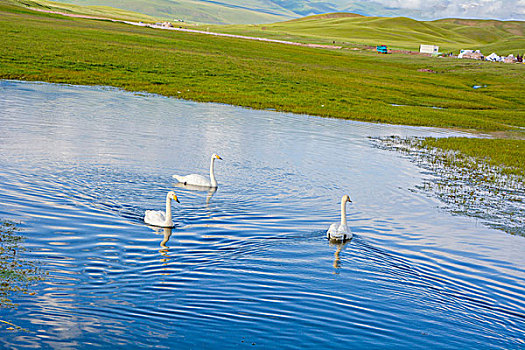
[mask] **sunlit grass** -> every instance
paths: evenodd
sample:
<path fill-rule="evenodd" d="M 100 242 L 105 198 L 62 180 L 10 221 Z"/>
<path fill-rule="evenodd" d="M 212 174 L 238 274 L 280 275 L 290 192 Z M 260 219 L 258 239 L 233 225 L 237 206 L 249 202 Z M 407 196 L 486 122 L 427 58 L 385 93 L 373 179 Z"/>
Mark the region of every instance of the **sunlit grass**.
<path fill-rule="evenodd" d="M 457 138 L 428 138 L 421 144 L 426 147 L 437 148 L 447 151 L 455 151 L 476 159 L 480 162 L 486 163 L 500 168 L 506 173 L 525 176 L 525 141 L 521 140 L 489 139 Z"/>
<path fill-rule="evenodd" d="M 421 168 L 425 169 L 425 173 L 435 175 L 423 178 L 423 183 L 415 186 L 414 190 L 437 197 L 445 204 L 444 208 L 454 213 L 475 217 L 491 227 L 503 230 L 508 233 L 525 236 L 525 165 L 523 161 L 525 154 L 524 148 L 525 142 L 517 140 L 471 139 L 461 138 L 440 139 L 426 138 L 428 139 L 412 138 L 386 137 L 384 138 L 371 138 L 378 147 L 403 153 Z"/>

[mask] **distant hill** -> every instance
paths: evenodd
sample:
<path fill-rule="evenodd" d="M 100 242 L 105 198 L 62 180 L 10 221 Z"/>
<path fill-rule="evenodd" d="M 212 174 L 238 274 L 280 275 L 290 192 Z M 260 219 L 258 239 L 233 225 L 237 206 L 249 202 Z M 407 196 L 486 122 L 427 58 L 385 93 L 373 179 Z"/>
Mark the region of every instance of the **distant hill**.
<path fill-rule="evenodd" d="M 277 23 L 260 25 L 245 25 L 211 26 L 209 30 L 238 34 L 267 37 L 295 41 L 319 43 L 336 43 L 344 46 L 385 44 L 393 48 L 412 50 L 418 50 L 420 44 L 432 44 L 440 46 L 442 52 L 456 51 L 463 48 L 468 49 L 481 49 L 486 55 L 495 52 L 500 54 L 517 53 L 523 54 L 525 50 L 525 21 L 519 21 L 447 19 L 432 21 L 419 21 L 404 17 L 367 17 L 356 14 L 342 13 L 332 13 L 305 17 Z"/>
<path fill-rule="evenodd" d="M 500 54 L 525 54 L 525 21 L 510 21 L 459 19 L 444 19 L 432 21 L 419 21 L 405 17 L 372 17 L 354 13 L 329 13 L 290 19 L 290 13 L 277 14 L 279 8 L 272 8 L 275 13 L 265 13 L 267 19 L 284 18 L 289 20 L 259 25 L 222 25 L 204 24 L 205 29 L 220 32 L 310 43 L 330 44 L 334 43 L 345 46 L 359 45 L 372 46 L 379 44 L 386 44 L 391 48 L 411 50 L 418 50 L 420 44 L 432 44 L 440 46 L 440 52 L 456 52 L 460 49 L 479 49 L 487 55 L 493 52 Z M 178 17 L 171 18 L 166 14 L 155 17 L 136 12 L 104 6 L 86 6 L 54 2 L 43 0 L 0 0 L 34 8 L 94 16 L 154 22 L 163 19 L 173 20 Z M 228 16 L 243 13 L 244 18 L 248 19 L 250 15 L 258 16 L 253 11 L 245 9 L 237 9 L 229 13 L 216 12 L 216 15 Z M 261 5 L 258 0 L 251 0 L 246 3 L 254 7 Z M 126 3 L 134 2 L 138 4 L 145 4 L 140 0 L 131 0 Z M 73 0 L 77 2 L 90 2 L 94 0 Z M 183 6 L 180 2 L 176 6 Z M 190 28 L 197 28 L 193 24 Z"/>
<path fill-rule="evenodd" d="M 443 2 L 442 6 L 434 6 L 430 3 L 422 2 L 419 9 L 410 8 L 409 2 L 377 0 L 241 0 L 80 0 L 59 0 L 63 2 L 76 5 L 99 6 L 106 6 L 128 11 L 136 12 L 155 17 L 166 19 L 181 19 L 187 22 L 213 24 L 257 24 L 270 23 L 319 14 L 342 12 L 354 13 L 366 16 L 385 17 L 406 17 L 423 20 L 447 17 L 452 13 L 458 13 L 458 17 L 474 17 L 489 18 L 494 15 L 498 18 L 523 18 L 523 13 L 520 8 L 509 4 L 506 8 L 490 12 L 487 6 L 483 7 L 483 2 L 473 2 L 470 7 L 455 6 L 453 1 Z"/>
<path fill-rule="evenodd" d="M 261 0 L 248 0 L 243 2 L 227 0 L 223 1 L 203 0 L 179 0 L 175 1 L 171 0 L 64 0 L 60 2 L 86 6 L 103 5 L 136 12 L 159 18 L 170 20 L 179 19 L 189 22 L 217 24 L 236 24 L 271 23 L 299 17 L 301 16 L 269 1 Z"/>
<path fill-rule="evenodd" d="M 71 4 L 55 2 L 44 0 L 0 0 L 0 3 L 11 4 L 18 6 L 26 7 L 43 11 L 51 11 L 65 13 L 84 15 L 94 17 L 99 17 L 115 19 L 120 19 L 132 21 L 137 21 L 154 22 L 159 20 L 158 18 L 131 11 L 104 6 L 83 6 Z"/>
<path fill-rule="evenodd" d="M 62 2 L 79 5 L 88 5 L 107 6 L 141 13 L 151 16 L 169 19 L 182 19 L 188 22 L 219 24 L 255 24 L 276 22 L 310 15 L 337 12 L 351 12 L 363 15 L 388 16 L 416 16 L 420 14 L 416 11 L 410 11 L 386 7 L 375 1 L 343 0 L 332 0 L 326 1 L 318 0 L 228 0 L 62 0 Z"/>

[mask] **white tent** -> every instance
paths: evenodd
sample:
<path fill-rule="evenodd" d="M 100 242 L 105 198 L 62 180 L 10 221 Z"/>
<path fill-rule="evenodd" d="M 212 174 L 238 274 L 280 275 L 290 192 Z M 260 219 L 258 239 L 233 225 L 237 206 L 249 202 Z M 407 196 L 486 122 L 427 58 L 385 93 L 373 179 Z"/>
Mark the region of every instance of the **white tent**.
<path fill-rule="evenodd" d="M 469 55 L 473 53 L 475 51 L 471 50 L 461 50 L 458 56 L 458 58 L 463 58 L 464 55 Z"/>
<path fill-rule="evenodd" d="M 491 53 L 490 55 L 485 58 L 485 60 L 490 61 L 497 62 L 501 62 L 503 59 L 495 53 Z"/>
<path fill-rule="evenodd" d="M 465 58 L 472 59 L 483 60 L 484 58 L 483 54 L 478 50 L 472 51 L 474 50 L 461 50 L 459 56 L 458 54 L 458 58 Z"/>

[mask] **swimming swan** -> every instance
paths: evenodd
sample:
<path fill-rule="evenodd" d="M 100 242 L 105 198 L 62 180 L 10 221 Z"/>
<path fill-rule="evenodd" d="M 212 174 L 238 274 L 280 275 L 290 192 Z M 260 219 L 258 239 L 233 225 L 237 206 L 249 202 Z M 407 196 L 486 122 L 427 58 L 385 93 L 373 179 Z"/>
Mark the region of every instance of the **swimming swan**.
<path fill-rule="evenodd" d="M 351 202 L 351 198 L 347 195 L 343 195 L 341 202 L 341 223 L 333 223 L 329 228 L 327 232 L 327 238 L 331 240 L 335 240 L 342 241 L 352 238 L 352 233 L 347 225 L 346 214 L 346 202 Z"/>
<path fill-rule="evenodd" d="M 180 203 L 177 197 L 173 191 L 167 192 L 166 201 L 166 212 L 150 210 L 146 210 L 144 218 L 144 222 L 150 225 L 162 227 L 172 227 L 174 226 L 172 218 L 171 207 L 171 201 L 172 199 L 179 203 Z"/>
<path fill-rule="evenodd" d="M 223 160 L 220 156 L 214 153 L 211 157 L 210 170 L 210 179 L 207 178 L 201 175 L 195 174 L 188 175 L 184 176 L 174 175 L 173 176 L 176 180 L 185 185 L 192 185 L 211 188 L 217 188 L 218 186 L 214 173 L 214 163 L 215 159 Z"/>

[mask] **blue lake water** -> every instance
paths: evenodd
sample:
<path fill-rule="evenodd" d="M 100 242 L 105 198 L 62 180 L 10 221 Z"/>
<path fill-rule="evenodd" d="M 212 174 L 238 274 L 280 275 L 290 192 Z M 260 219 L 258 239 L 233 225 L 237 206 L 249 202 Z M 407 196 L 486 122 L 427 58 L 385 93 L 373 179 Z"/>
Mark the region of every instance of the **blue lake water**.
<path fill-rule="evenodd" d="M 414 349 L 523 349 L 525 345 L 525 238 L 489 228 L 472 218 L 456 216 L 440 209 L 438 200 L 412 189 L 430 176 L 400 154 L 376 148 L 367 136 L 449 136 L 455 133 L 440 130 L 371 124 L 246 109 L 226 105 L 197 103 L 106 88 L 0 81 L 0 218 L 19 222 L 28 250 L 24 257 L 37 260 L 49 275 L 32 288 L 36 295 L 14 295 L 17 309 L 0 309 L 0 318 L 26 328 L 29 332 L 1 330 L 0 348 L 89 349 L 98 348 L 217 349 L 244 348 L 285 349 L 409 348 Z M 219 188 L 213 195 L 175 187 L 171 174 L 208 173 L 210 155 L 217 151 L 225 160 L 215 162 Z M 162 210 L 168 190 L 175 190 L 181 203 L 172 205 L 176 227 L 171 230 L 155 230 L 141 222 L 145 209 Z M 324 236 L 329 224 L 339 221 L 340 196 L 347 193 L 352 197 L 347 219 L 355 237 L 345 244 L 330 244 Z"/>

